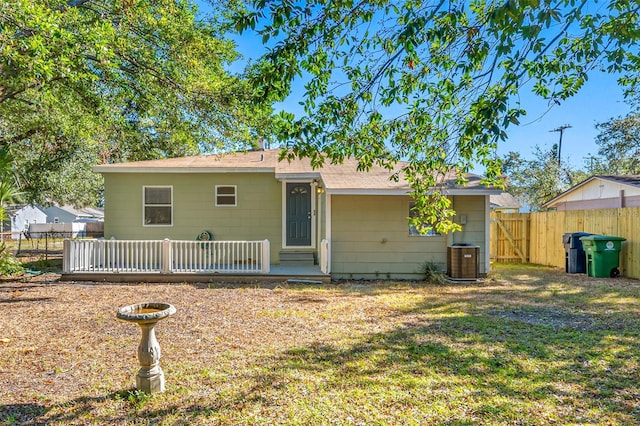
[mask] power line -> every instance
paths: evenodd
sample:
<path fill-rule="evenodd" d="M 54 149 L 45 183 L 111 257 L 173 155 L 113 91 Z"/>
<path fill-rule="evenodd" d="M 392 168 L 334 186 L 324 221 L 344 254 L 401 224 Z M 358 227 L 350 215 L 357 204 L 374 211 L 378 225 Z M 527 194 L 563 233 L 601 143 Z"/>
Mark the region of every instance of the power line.
<path fill-rule="evenodd" d="M 560 166 L 561 162 L 561 149 L 562 141 L 564 130 L 569 129 L 567 128 L 572 128 L 572 126 L 568 124 L 567 124 L 560 126 L 552 130 L 549 131 L 552 132 L 559 132 L 560 134 L 558 148 L 558 157 L 557 155 L 558 166 Z"/>

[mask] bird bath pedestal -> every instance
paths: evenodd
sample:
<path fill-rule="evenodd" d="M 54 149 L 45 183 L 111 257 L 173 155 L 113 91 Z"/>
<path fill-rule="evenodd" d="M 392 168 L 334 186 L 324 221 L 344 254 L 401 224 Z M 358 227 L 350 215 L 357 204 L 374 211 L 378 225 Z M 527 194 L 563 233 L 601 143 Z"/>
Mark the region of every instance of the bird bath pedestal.
<path fill-rule="evenodd" d="M 155 327 L 157 322 L 174 314 L 176 311 L 175 307 L 167 303 L 155 303 L 142 303 L 126 306 L 119 309 L 117 314 L 117 318 L 125 321 L 134 322 L 140 326 L 142 333 L 142 337 L 138 349 L 138 359 L 141 367 L 137 374 L 136 383 L 136 388 L 147 393 L 153 393 L 164 392 L 165 388 L 164 383 L 164 374 L 159 364 L 161 353 L 160 347 L 155 336 Z"/>

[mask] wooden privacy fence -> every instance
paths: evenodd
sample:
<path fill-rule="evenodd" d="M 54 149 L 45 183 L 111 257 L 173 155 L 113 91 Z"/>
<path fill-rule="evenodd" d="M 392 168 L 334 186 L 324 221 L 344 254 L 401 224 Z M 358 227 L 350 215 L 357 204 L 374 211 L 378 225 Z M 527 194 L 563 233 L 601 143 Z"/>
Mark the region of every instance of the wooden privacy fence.
<path fill-rule="evenodd" d="M 491 259 L 496 262 L 525 262 L 565 268 L 565 251 L 561 236 L 566 233 L 583 232 L 604 235 L 612 235 L 626 238 L 622 245 L 620 256 L 620 269 L 625 277 L 640 278 L 640 207 L 629 208 L 526 213 L 511 214 L 507 213 L 491 213 Z"/>

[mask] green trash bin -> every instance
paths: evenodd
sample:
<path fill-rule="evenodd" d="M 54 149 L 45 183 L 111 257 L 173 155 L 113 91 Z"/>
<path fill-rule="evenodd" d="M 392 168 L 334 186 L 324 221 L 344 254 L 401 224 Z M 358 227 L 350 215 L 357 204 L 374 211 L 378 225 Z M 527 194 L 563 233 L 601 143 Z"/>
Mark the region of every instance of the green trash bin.
<path fill-rule="evenodd" d="M 615 236 L 591 235 L 580 237 L 586 257 L 586 265 L 587 275 L 593 277 L 616 277 L 620 276 L 619 263 L 619 254 L 621 250 L 622 241 L 627 239 Z"/>

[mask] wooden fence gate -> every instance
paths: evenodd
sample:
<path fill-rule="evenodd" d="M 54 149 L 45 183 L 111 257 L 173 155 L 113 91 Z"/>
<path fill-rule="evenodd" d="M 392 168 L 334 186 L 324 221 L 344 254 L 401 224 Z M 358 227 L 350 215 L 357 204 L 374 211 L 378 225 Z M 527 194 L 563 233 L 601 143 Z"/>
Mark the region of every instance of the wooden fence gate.
<path fill-rule="evenodd" d="M 503 213 L 495 212 L 491 214 L 490 235 L 490 259 L 495 262 L 502 263 L 525 263 L 529 262 L 530 250 L 530 215 L 527 213 Z"/>

